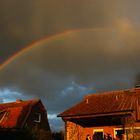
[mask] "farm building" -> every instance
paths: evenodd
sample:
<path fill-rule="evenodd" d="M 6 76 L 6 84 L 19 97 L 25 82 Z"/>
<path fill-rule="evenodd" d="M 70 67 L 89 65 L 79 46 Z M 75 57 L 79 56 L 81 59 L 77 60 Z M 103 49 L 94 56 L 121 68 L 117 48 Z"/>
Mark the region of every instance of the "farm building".
<path fill-rule="evenodd" d="M 134 88 L 134 89 L 106 92 L 104 93 L 90 94 L 84 97 L 84 98 L 81 102 L 58 115 L 58 117 L 62 117 L 62 118 L 65 123 L 65 140 L 86 140 L 87 136 L 94 140 L 101 140 L 106 138 L 111 139 L 120 139 L 129 140 L 140 139 L 140 88 Z"/>

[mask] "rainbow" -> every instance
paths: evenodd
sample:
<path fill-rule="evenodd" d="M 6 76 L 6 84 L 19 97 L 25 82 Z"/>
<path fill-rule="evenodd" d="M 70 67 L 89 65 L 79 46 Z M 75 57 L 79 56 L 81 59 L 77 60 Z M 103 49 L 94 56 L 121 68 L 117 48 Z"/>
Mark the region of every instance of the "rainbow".
<path fill-rule="evenodd" d="M 35 41 L 32 43 L 26 46 L 22 49 L 14 54 L 8 59 L 1 64 L 0 65 L 0 70 L 2 70 L 4 68 L 13 61 L 25 53 L 29 50 L 33 48 L 33 47 L 37 47 L 39 46 L 45 41 L 46 43 L 53 40 L 58 39 L 69 34 L 74 33 L 82 32 L 87 31 L 98 31 L 103 29 L 99 28 L 83 28 L 85 29 L 80 29 L 68 30 L 63 32 L 48 36 L 42 39 Z M 111 29 L 105 29 L 104 30 L 108 31 Z"/>

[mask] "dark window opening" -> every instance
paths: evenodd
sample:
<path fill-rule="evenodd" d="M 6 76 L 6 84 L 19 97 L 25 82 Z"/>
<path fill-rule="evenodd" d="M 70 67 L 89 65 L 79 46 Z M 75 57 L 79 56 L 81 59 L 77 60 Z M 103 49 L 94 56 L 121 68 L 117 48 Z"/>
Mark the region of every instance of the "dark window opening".
<path fill-rule="evenodd" d="M 121 140 L 122 138 L 123 133 L 124 135 L 124 130 L 116 130 L 116 136 L 120 138 Z"/>
<path fill-rule="evenodd" d="M 93 140 L 96 139 L 100 139 L 98 140 L 103 139 L 103 132 L 95 132 L 94 131 Z"/>
<path fill-rule="evenodd" d="M 41 122 L 41 114 L 39 113 L 35 113 L 34 116 L 34 122 L 38 122 L 37 123 Z"/>

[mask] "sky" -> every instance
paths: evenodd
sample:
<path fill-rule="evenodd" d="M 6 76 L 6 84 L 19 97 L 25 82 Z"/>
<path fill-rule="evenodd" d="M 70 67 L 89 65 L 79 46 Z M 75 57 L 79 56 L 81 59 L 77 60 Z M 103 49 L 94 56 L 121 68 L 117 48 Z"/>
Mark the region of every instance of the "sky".
<path fill-rule="evenodd" d="M 86 94 L 114 90 L 133 88 L 140 71 L 139 61 L 140 57 L 139 53 L 140 51 L 140 33 L 139 0 L 105 0 L 58 0 L 26 0 L 22 1 L 16 0 L 8 1 L 6 0 L 1 2 L 0 7 L 0 90 L 0 103 L 14 101 L 18 98 L 23 99 L 40 98 L 47 109 L 50 125 L 52 130 L 61 130 L 64 126 L 60 118 L 55 117 L 60 113 L 80 101 Z"/>

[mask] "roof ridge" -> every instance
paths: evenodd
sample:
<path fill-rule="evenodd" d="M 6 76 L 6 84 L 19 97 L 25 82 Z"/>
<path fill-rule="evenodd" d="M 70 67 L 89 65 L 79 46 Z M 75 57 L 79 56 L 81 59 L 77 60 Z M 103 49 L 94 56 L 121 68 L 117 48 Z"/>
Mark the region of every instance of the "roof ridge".
<path fill-rule="evenodd" d="M 41 100 L 38 98 L 34 98 L 36 99 L 25 100 L 21 100 L 21 102 L 18 102 L 14 101 L 16 102 L 11 101 L 13 102 L 0 103 L 0 105 L 2 105 L 15 104 L 15 103 L 18 104 L 28 102 L 32 102 L 37 101 L 37 102 Z"/>
<path fill-rule="evenodd" d="M 110 95 L 110 94 L 114 94 L 115 92 L 116 94 L 121 94 L 121 93 L 124 93 L 124 94 L 129 92 L 131 93 L 131 92 L 135 92 L 136 89 L 138 89 L 138 88 L 130 88 L 130 89 L 124 89 L 124 90 L 112 90 L 113 91 L 97 92 L 97 93 L 91 93 L 84 96 L 84 99 L 87 99 L 88 97 L 93 97 L 93 96 L 103 96 L 103 95 Z M 140 89 L 140 88 L 139 89 Z"/>

